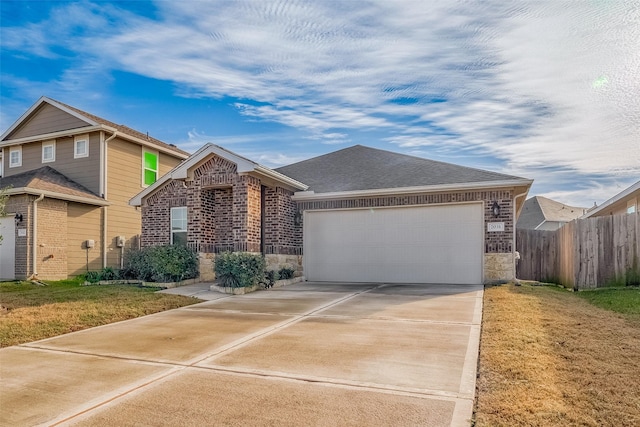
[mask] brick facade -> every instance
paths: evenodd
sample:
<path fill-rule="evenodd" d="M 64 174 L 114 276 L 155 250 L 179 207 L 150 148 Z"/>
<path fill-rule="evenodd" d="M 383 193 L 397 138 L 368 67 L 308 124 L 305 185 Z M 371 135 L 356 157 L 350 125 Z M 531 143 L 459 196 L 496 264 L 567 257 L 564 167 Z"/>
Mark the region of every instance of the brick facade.
<path fill-rule="evenodd" d="M 214 155 L 191 172 L 190 178 L 184 181 L 172 180 L 142 201 L 142 225 L 141 246 L 165 245 L 170 243 L 170 207 L 186 206 L 188 219 L 187 236 L 188 245 L 200 252 L 220 252 L 225 250 L 269 253 L 274 254 L 301 254 L 301 238 L 295 237 L 294 222 L 295 206 L 291 199 L 293 192 L 283 188 L 264 185 L 257 177 L 247 174 L 238 174 L 236 164 Z"/>
<path fill-rule="evenodd" d="M 187 236 L 188 245 L 200 252 L 216 253 L 227 250 L 261 253 L 271 256 L 284 255 L 301 256 L 303 247 L 303 228 L 301 212 L 313 210 L 433 205 L 459 203 L 482 202 L 484 207 L 484 261 L 485 280 L 509 280 L 515 276 L 512 266 L 513 236 L 514 191 L 510 189 L 443 192 L 407 195 L 396 195 L 293 202 L 293 191 L 273 185 L 273 182 L 262 182 L 258 176 L 245 173 L 239 174 L 235 164 L 213 154 L 209 159 L 191 171 L 186 181 L 172 180 L 142 200 L 142 246 L 170 244 L 170 207 L 187 206 L 188 229 Z M 488 232 L 488 223 L 504 222 L 504 231 Z M 495 201 L 500 205 L 500 212 L 497 217 L 493 217 L 492 208 Z"/>
<path fill-rule="evenodd" d="M 38 238 L 36 252 L 36 265 L 39 278 L 45 278 L 49 280 L 59 280 L 66 279 L 68 274 L 67 271 L 68 260 L 67 255 L 67 202 L 55 199 L 45 198 L 37 204 Z"/>
<path fill-rule="evenodd" d="M 282 188 L 277 187 L 275 188 L 267 188 L 265 192 L 265 222 L 264 226 L 265 236 L 265 242 L 268 242 L 264 249 L 266 254 L 276 254 L 297 255 L 302 254 L 302 238 L 301 227 L 295 224 L 296 205 L 292 200 L 293 192 Z"/>
<path fill-rule="evenodd" d="M 502 190 L 500 191 L 465 191 L 442 193 L 370 197 L 363 197 L 347 199 L 310 201 L 302 201 L 297 203 L 297 209 L 302 212 L 308 210 L 343 209 L 403 206 L 413 206 L 443 204 L 450 203 L 483 202 L 485 213 L 484 217 L 485 225 L 484 229 L 485 237 L 485 253 L 503 253 L 512 252 L 513 244 L 513 190 Z M 487 224 L 492 222 L 504 222 L 504 231 L 498 232 L 487 232 Z M 493 217 L 492 208 L 494 200 L 500 205 L 500 213 L 499 217 Z"/>
<path fill-rule="evenodd" d="M 37 204 L 37 243 L 35 263 L 38 278 L 50 280 L 59 280 L 67 278 L 67 202 L 61 200 L 45 198 Z M 15 244 L 15 278 L 20 279 L 26 279 L 32 276 L 34 271 L 33 244 L 33 201 L 38 197 L 31 195 L 18 195 L 9 197 L 5 209 L 9 214 L 22 214 L 23 220 L 16 225 Z M 24 235 L 20 236 L 21 230 Z"/>

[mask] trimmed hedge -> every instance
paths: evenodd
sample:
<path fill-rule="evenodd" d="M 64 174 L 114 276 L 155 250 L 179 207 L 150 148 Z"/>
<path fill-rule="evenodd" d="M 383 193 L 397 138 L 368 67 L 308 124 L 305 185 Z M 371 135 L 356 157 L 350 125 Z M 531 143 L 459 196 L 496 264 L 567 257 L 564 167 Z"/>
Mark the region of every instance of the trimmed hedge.
<path fill-rule="evenodd" d="M 197 254 L 192 250 L 184 246 L 174 245 L 170 246 L 162 246 L 148 247 L 138 250 L 131 250 L 126 253 L 124 267 L 121 273 L 122 278 L 127 279 L 134 279 L 155 282 L 175 282 L 197 277 L 199 273 Z"/>
<path fill-rule="evenodd" d="M 217 255 L 215 261 L 215 267 L 216 279 L 225 287 L 250 287 L 259 284 L 265 280 L 266 260 L 260 255 L 252 254 L 244 252 L 224 252 Z"/>

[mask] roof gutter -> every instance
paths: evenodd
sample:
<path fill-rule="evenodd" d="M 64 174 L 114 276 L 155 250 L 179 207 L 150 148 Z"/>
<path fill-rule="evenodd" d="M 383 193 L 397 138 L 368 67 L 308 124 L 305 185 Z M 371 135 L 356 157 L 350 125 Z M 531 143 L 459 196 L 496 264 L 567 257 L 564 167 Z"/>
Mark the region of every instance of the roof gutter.
<path fill-rule="evenodd" d="M 92 126 L 73 129 L 34 136 L 12 139 L 5 141 L 0 142 L 0 147 L 5 147 L 38 141 L 52 139 L 80 134 L 83 134 L 89 132 L 98 131 L 103 129 L 103 127 L 99 125 L 95 125 L 97 126 Z"/>
<path fill-rule="evenodd" d="M 293 201 L 306 201 L 347 198 L 384 196 L 402 194 L 410 194 L 453 191 L 458 191 L 494 188 L 525 186 L 530 186 L 534 180 L 520 179 L 488 182 L 479 182 L 448 184 L 408 187 L 347 191 L 339 192 L 315 193 L 312 191 L 295 193 L 293 197 Z M 528 194 L 528 191 L 523 194 Z"/>
<path fill-rule="evenodd" d="M 265 175 L 276 180 L 287 184 L 295 188 L 303 191 L 308 190 L 309 186 L 278 172 L 260 165 L 255 167 L 254 171 L 261 174 Z"/>
<path fill-rule="evenodd" d="M 116 133 L 117 129 L 100 124 L 91 126 L 78 128 L 41 135 L 19 138 L 0 142 L 0 147 L 5 147 L 38 141 L 76 135 L 96 131 L 106 131 Z M 150 147 L 156 150 L 184 160 L 189 157 L 189 154 L 185 154 L 165 148 L 152 142 L 130 135 L 121 133 L 119 136 L 144 146 Z"/>
<path fill-rule="evenodd" d="M 6 191 L 7 195 L 16 194 L 26 194 L 47 197 L 56 199 L 82 203 L 87 204 L 99 206 L 107 206 L 112 204 L 104 200 L 87 198 L 80 196 L 69 195 L 61 193 L 54 192 L 46 190 L 38 190 L 25 187 L 19 188 L 12 188 Z"/>

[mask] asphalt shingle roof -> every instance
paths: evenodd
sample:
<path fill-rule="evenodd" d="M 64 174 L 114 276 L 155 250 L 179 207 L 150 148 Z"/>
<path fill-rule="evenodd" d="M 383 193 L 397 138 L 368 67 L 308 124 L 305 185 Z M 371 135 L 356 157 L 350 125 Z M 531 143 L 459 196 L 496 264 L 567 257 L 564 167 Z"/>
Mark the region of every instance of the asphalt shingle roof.
<path fill-rule="evenodd" d="M 523 208 L 517 223 L 517 228 L 528 229 L 534 229 L 540 225 L 543 221 L 559 222 L 564 223 L 569 222 L 583 215 L 587 210 L 587 208 L 570 206 L 541 196 L 535 196 L 525 201 Z"/>
<path fill-rule="evenodd" d="M 69 109 L 74 111 L 79 114 L 96 122 L 109 127 L 114 128 L 120 133 L 148 141 L 154 144 L 187 156 L 191 154 L 172 144 L 169 144 L 123 125 L 120 125 L 74 107 L 56 100 L 52 100 Z"/>
<path fill-rule="evenodd" d="M 309 190 L 319 193 L 368 190 L 438 185 L 486 182 L 509 180 L 527 180 L 524 178 L 406 155 L 359 145 L 348 148 L 279 168 L 275 170 L 309 186 Z"/>
<path fill-rule="evenodd" d="M 0 177 L 0 188 L 8 187 L 13 189 L 24 188 L 46 191 L 59 194 L 64 198 L 64 196 L 74 196 L 97 201 L 104 202 L 104 200 L 80 184 L 72 180 L 49 166 L 45 166 L 40 168 L 24 172 L 7 177 Z"/>

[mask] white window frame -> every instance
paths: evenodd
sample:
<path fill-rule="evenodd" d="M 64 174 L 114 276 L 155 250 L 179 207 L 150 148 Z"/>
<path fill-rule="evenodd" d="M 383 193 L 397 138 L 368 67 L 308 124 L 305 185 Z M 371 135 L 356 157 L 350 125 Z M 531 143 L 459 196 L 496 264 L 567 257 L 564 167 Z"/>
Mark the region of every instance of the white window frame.
<path fill-rule="evenodd" d="M 56 156 L 56 141 L 54 140 L 48 140 L 50 141 L 46 141 L 42 142 L 42 163 L 46 163 L 55 162 Z M 46 158 L 45 157 L 45 148 L 48 148 L 46 147 L 51 147 L 51 149 L 52 157 L 48 159 Z"/>
<path fill-rule="evenodd" d="M 154 182 L 158 180 L 160 176 L 159 173 L 160 156 L 158 151 L 154 150 L 147 149 L 144 147 L 142 147 L 142 164 L 141 185 L 146 188 L 153 184 L 146 184 L 145 179 L 145 173 L 147 169 L 145 163 L 145 153 L 152 154 L 156 156 L 156 170 L 148 169 L 149 170 L 155 172 L 156 178 Z"/>
<path fill-rule="evenodd" d="M 15 147 L 10 147 L 9 152 L 9 166 L 10 168 L 21 167 L 22 165 L 22 146 L 19 146 Z M 18 154 L 18 158 L 17 162 L 12 161 L 14 160 L 13 156 L 14 152 Z"/>
<path fill-rule="evenodd" d="M 185 237 L 186 236 L 188 224 L 187 216 L 188 212 L 186 206 L 181 206 L 177 207 L 172 207 L 170 210 L 170 242 L 172 246 L 174 243 L 174 233 L 185 233 Z M 177 212 L 179 210 L 180 212 L 184 212 L 184 217 L 178 218 L 174 218 L 174 212 Z M 177 221 L 184 222 L 184 224 L 176 224 L 181 226 L 184 225 L 184 228 L 174 228 L 174 225 Z"/>
<path fill-rule="evenodd" d="M 637 212 L 636 198 L 632 200 L 628 201 L 627 206 L 626 213 L 628 214 L 632 214 L 636 212 Z"/>
<path fill-rule="evenodd" d="M 88 133 L 83 135 L 76 135 L 74 138 L 74 159 L 80 158 L 84 158 L 89 156 L 89 137 Z M 86 149 L 84 153 L 78 153 L 78 143 L 84 141 Z"/>

